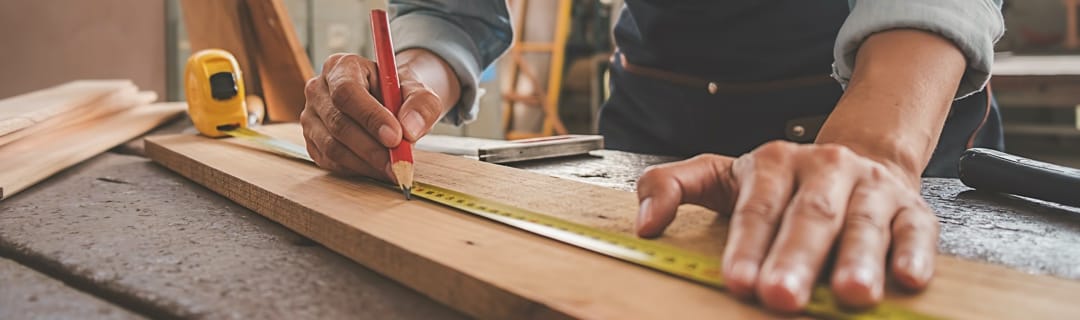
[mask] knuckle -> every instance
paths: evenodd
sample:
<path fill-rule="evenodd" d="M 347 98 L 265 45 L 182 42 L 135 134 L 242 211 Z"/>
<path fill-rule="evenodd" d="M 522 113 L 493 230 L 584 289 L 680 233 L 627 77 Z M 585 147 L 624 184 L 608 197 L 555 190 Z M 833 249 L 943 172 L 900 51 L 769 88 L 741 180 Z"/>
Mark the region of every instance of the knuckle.
<path fill-rule="evenodd" d="M 367 70 L 376 70 L 377 66 L 375 62 L 369 59 L 365 59 L 361 58 L 360 60 L 359 58 L 358 64 L 362 69 Z"/>
<path fill-rule="evenodd" d="M 309 138 L 313 135 L 312 130 L 314 123 L 317 119 L 311 114 L 314 112 L 307 108 L 301 111 L 300 118 L 300 124 L 303 130 L 304 136 Z"/>
<path fill-rule="evenodd" d="M 664 171 L 667 171 L 662 167 L 657 165 L 653 165 L 646 168 L 640 176 L 639 181 L 650 181 L 655 180 L 664 175 Z"/>
<path fill-rule="evenodd" d="M 328 154 L 327 152 L 329 148 L 337 143 L 333 136 L 327 135 L 319 137 L 313 137 L 313 138 L 317 144 L 318 148 L 322 153 L 324 157 Z"/>
<path fill-rule="evenodd" d="M 812 219 L 824 221 L 834 221 L 842 215 L 829 198 L 824 195 L 818 194 L 813 195 L 800 195 L 796 203 L 797 210 L 793 213 Z"/>
<path fill-rule="evenodd" d="M 848 147 L 837 144 L 824 144 L 816 148 L 816 156 L 823 161 L 830 163 L 834 163 L 850 161 L 855 155 Z"/>
<path fill-rule="evenodd" d="M 340 52 L 332 54 L 329 56 L 328 56 L 327 60 L 338 60 L 350 55 L 352 55 L 350 53 Z"/>
<path fill-rule="evenodd" d="M 337 86 L 331 93 L 331 99 L 336 106 L 348 106 L 352 101 L 357 93 L 354 87 L 350 85 L 346 84 L 345 85 Z"/>
<path fill-rule="evenodd" d="M 888 232 L 886 224 L 873 214 L 868 211 L 858 211 L 850 212 L 847 217 L 845 223 L 845 229 L 851 230 L 858 229 L 868 229 L 877 234 L 884 234 Z"/>
<path fill-rule="evenodd" d="M 878 163 L 871 161 L 869 169 L 867 175 L 867 179 L 871 182 L 875 183 L 879 183 L 887 180 L 889 174 L 886 168 L 882 165 Z"/>
<path fill-rule="evenodd" d="M 326 125 L 327 129 L 333 137 L 342 138 L 346 137 L 349 129 L 349 119 L 346 118 L 343 113 L 335 109 L 332 109 L 327 116 Z"/>
<path fill-rule="evenodd" d="M 306 81 L 305 86 L 305 96 L 309 99 L 318 95 L 319 91 L 318 81 L 322 81 L 320 76 L 316 76 L 311 78 Z"/>
<path fill-rule="evenodd" d="M 338 63 L 345 63 L 354 64 L 359 62 L 363 60 L 360 56 L 354 53 L 339 53 L 340 57 L 340 62 Z"/>
<path fill-rule="evenodd" d="M 794 148 L 798 146 L 794 143 L 790 142 L 781 140 L 775 140 L 767 143 L 759 147 L 754 153 L 761 156 L 770 157 L 783 155 L 789 152 Z"/>
<path fill-rule="evenodd" d="M 701 154 L 694 157 L 688 160 L 688 162 L 703 163 L 710 163 L 720 161 L 724 158 L 719 155 L 705 153 L 707 154 Z"/>
<path fill-rule="evenodd" d="M 756 219 L 767 224 L 774 224 L 779 218 L 780 207 L 774 203 L 766 201 L 753 201 L 743 204 L 737 214 L 745 218 Z"/>
<path fill-rule="evenodd" d="M 305 108 L 301 110 L 300 117 L 300 122 L 302 126 L 307 127 L 306 123 L 307 124 L 310 120 L 311 116 L 311 108 L 309 104 L 305 104 Z"/>
<path fill-rule="evenodd" d="M 336 66 L 343 56 L 347 55 L 347 53 L 335 53 L 330 55 L 324 60 L 323 67 L 323 73 L 327 73 L 333 70 Z"/>

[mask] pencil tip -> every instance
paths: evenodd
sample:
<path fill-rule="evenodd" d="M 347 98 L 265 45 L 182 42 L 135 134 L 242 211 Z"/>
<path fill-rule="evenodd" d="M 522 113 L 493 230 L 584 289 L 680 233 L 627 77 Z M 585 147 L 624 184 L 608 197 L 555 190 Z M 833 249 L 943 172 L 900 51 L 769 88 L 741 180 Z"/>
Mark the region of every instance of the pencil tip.
<path fill-rule="evenodd" d="M 406 200 L 411 200 L 411 188 L 403 185 L 402 184 L 401 188 Z"/>

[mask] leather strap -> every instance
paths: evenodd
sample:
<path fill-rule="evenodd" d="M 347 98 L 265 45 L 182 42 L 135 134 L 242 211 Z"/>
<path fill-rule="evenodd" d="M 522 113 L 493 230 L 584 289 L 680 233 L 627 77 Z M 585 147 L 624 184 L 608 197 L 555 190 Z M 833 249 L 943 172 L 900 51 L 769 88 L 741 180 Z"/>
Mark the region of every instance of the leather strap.
<path fill-rule="evenodd" d="M 764 93 L 823 84 L 836 81 L 830 75 L 824 74 L 760 82 L 725 82 L 713 81 L 703 78 L 634 64 L 628 61 L 622 53 L 617 52 L 621 67 L 628 72 L 689 87 L 700 88 L 711 94 L 723 93 L 730 94 L 741 94 Z"/>

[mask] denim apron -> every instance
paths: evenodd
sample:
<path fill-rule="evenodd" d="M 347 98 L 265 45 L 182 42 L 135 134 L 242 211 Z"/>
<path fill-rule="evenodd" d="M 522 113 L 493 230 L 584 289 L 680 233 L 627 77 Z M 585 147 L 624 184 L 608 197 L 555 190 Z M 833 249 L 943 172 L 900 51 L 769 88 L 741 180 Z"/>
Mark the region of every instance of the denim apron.
<path fill-rule="evenodd" d="M 609 97 L 601 111 L 599 127 L 607 148 L 632 152 L 689 157 L 703 152 L 736 156 L 745 153 L 766 142 L 779 139 L 807 143 L 812 142 L 825 117 L 831 112 L 843 93 L 839 84 L 826 78 L 831 73 L 832 51 L 837 33 L 849 12 L 847 0 L 688 0 L 684 1 L 628 0 L 613 32 L 618 49 L 612 60 Z M 954 102 L 937 147 L 923 176 L 956 178 L 960 153 L 969 147 L 1003 148 L 1001 125 L 996 104 L 985 91 Z M 826 81 L 802 81 L 798 79 L 822 79 Z"/>

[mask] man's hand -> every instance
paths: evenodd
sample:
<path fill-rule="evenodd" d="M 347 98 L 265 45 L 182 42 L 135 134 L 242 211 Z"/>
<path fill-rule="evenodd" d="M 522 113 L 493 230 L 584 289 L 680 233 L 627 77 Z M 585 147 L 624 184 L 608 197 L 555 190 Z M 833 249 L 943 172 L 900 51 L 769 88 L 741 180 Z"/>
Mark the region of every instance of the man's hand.
<path fill-rule="evenodd" d="M 342 174 L 357 174 L 389 181 L 393 175 L 390 169 L 388 148 L 396 146 L 404 140 L 414 142 L 426 134 L 457 99 L 457 90 L 449 94 L 453 100 L 445 101 L 420 78 L 420 71 L 434 76 L 436 85 L 447 91 L 446 87 L 458 85 L 446 64 L 428 51 L 419 50 L 411 52 L 407 51 L 399 55 L 399 74 L 404 104 L 396 118 L 378 100 L 379 91 L 378 76 L 375 62 L 353 54 L 335 54 L 326 59 L 322 73 L 308 81 L 305 92 L 306 102 L 300 119 L 309 154 L 320 167 Z"/>
<path fill-rule="evenodd" d="M 886 270 L 903 286 L 918 290 L 925 288 L 932 277 L 938 234 L 937 219 L 906 176 L 839 145 L 801 145 L 785 142 L 771 142 L 737 159 L 715 155 L 703 155 L 684 161 L 652 167 L 644 173 L 638 184 L 640 208 L 636 231 L 643 237 L 658 237 L 675 217 L 677 207 L 683 203 L 698 204 L 732 217 L 721 270 L 732 294 L 742 297 L 756 296 L 769 308 L 790 313 L 802 309 L 807 304 L 813 286 L 823 271 L 829 271 L 832 288 L 842 303 L 853 306 L 870 306 L 882 300 Z M 832 250 L 837 254 L 833 270 L 822 270 Z"/>

